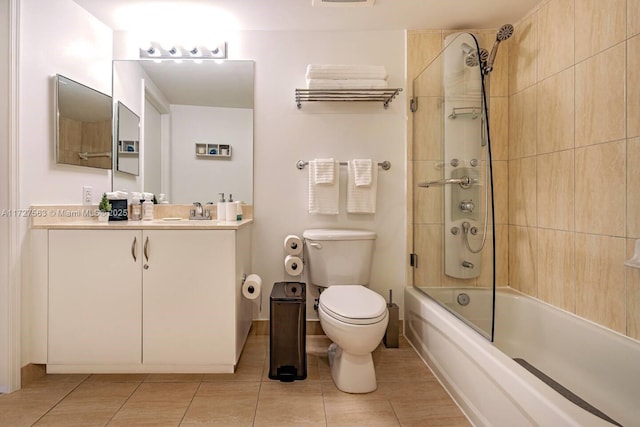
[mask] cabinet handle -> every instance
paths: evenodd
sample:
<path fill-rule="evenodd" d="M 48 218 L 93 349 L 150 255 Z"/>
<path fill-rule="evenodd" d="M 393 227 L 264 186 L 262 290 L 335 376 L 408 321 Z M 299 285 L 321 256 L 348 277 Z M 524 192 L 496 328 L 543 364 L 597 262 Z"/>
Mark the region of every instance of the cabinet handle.
<path fill-rule="evenodd" d="M 148 253 L 149 237 L 146 237 L 145 243 L 144 246 L 144 252 L 145 260 L 148 261 L 149 259 Z"/>
<path fill-rule="evenodd" d="M 131 250 L 131 254 L 135 262 L 137 261 L 136 250 L 137 237 L 134 236 L 134 239 L 132 243 Z"/>

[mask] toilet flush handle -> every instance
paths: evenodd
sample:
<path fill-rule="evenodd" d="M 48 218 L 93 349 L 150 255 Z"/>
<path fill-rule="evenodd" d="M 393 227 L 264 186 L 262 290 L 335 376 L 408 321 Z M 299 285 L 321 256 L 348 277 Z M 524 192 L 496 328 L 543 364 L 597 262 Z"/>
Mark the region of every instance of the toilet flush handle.
<path fill-rule="evenodd" d="M 322 249 L 322 245 L 321 244 L 317 242 L 310 241 L 308 242 L 309 246 L 319 249 Z"/>

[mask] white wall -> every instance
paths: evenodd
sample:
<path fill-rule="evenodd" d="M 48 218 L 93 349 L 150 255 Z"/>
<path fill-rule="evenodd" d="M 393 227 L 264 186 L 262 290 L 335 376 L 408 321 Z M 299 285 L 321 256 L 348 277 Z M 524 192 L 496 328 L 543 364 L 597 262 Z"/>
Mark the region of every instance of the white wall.
<path fill-rule="evenodd" d="M 386 296 L 392 288 L 403 313 L 401 300 L 405 286 L 406 244 L 406 197 L 405 193 L 406 167 L 406 101 L 403 93 L 385 111 L 381 104 L 304 104 L 301 110 L 297 109 L 294 100 L 294 88 L 305 87 L 305 70 L 308 63 L 378 64 L 387 67 L 390 87 L 405 87 L 405 37 L 403 31 L 345 32 L 253 32 L 241 33 L 237 43 L 229 43 L 230 59 L 254 59 L 256 64 L 254 168 L 254 190 L 255 220 L 253 227 L 253 270 L 263 277 L 262 311 L 255 318 L 268 319 L 269 295 L 273 283 L 286 279 L 283 268 L 283 238 L 290 233 L 301 235 L 304 229 L 315 227 L 349 227 L 371 229 L 378 233 L 371 284 L 371 288 Z M 389 160 L 393 167 L 388 171 L 379 170 L 377 208 L 376 215 L 346 214 L 346 167 L 340 167 L 340 214 L 336 216 L 312 216 L 307 211 L 308 169 L 298 170 L 295 165 L 297 161 L 331 156 L 343 161 L 355 158 L 371 158 L 377 161 Z M 315 289 L 308 290 L 308 318 L 317 318 L 312 306 Z"/>
<path fill-rule="evenodd" d="M 218 193 L 224 192 L 227 200 L 230 192 L 236 201 L 252 200 L 252 182 L 249 172 L 238 166 L 252 163 L 253 153 L 250 142 L 253 136 L 253 109 L 210 107 L 182 105 L 171 105 L 171 141 L 170 145 L 171 159 L 171 194 L 167 194 L 172 203 L 190 204 L 196 201 L 204 203 L 219 200 Z M 231 146 L 231 158 L 208 158 L 195 156 L 195 142 L 199 143 L 226 144 Z M 205 188 L 206 200 L 202 199 Z"/>
<path fill-rule="evenodd" d="M 93 186 L 94 203 L 98 203 L 100 193 L 111 190 L 111 173 L 104 170 L 54 164 L 54 105 L 52 76 L 58 73 L 105 93 L 111 94 L 112 31 L 71 0 L 20 0 L 19 106 L 20 208 L 27 208 L 33 204 L 81 204 L 82 185 Z M 35 310 L 30 296 L 42 292 L 43 283 L 30 281 L 32 267 L 28 242 L 28 219 L 21 222 L 22 296 L 22 359 L 23 365 L 32 361 L 30 347 L 31 319 Z"/>

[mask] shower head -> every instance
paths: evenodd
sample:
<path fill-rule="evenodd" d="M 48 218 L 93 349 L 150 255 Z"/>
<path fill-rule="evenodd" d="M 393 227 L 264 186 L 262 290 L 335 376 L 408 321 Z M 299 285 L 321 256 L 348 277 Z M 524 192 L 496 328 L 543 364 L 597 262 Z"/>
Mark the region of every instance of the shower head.
<path fill-rule="evenodd" d="M 496 39 L 493 46 L 485 66 L 484 67 L 483 72 L 485 75 L 490 73 L 492 71 L 499 44 L 512 36 L 514 32 L 514 28 L 512 24 L 507 24 L 500 27 L 496 35 Z"/>
<path fill-rule="evenodd" d="M 514 29 L 513 25 L 509 24 L 508 24 L 501 26 L 497 33 L 496 38 L 499 41 L 504 41 L 511 37 L 513 35 Z"/>
<path fill-rule="evenodd" d="M 479 65 L 478 54 L 476 50 L 466 43 L 462 43 L 460 46 L 464 54 L 465 65 L 469 67 L 474 67 Z"/>

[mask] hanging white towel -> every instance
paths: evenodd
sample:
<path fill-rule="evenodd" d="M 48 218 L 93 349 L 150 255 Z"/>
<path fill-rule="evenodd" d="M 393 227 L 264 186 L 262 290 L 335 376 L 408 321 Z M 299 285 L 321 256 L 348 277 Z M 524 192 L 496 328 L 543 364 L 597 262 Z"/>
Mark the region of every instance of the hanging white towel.
<path fill-rule="evenodd" d="M 326 159 L 316 159 L 311 161 L 315 166 L 315 172 L 313 177 L 315 184 L 333 184 L 335 175 L 336 165 L 335 159 L 331 158 Z"/>
<path fill-rule="evenodd" d="M 347 185 L 347 213 L 374 214 L 376 211 L 377 177 L 378 172 L 377 167 L 372 167 L 371 174 L 371 184 L 367 187 L 357 187 L 355 181 L 355 170 L 353 161 L 348 161 Z"/>
<path fill-rule="evenodd" d="M 316 162 L 312 160 L 309 164 L 309 214 L 325 214 L 338 215 L 339 197 L 339 179 L 334 179 L 332 184 L 316 184 L 315 180 L 316 172 Z M 338 168 L 334 161 L 334 170 Z"/>
<path fill-rule="evenodd" d="M 354 181 L 356 187 L 368 187 L 371 185 L 372 177 L 373 161 L 370 159 L 353 159 L 354 173 Z"/>

